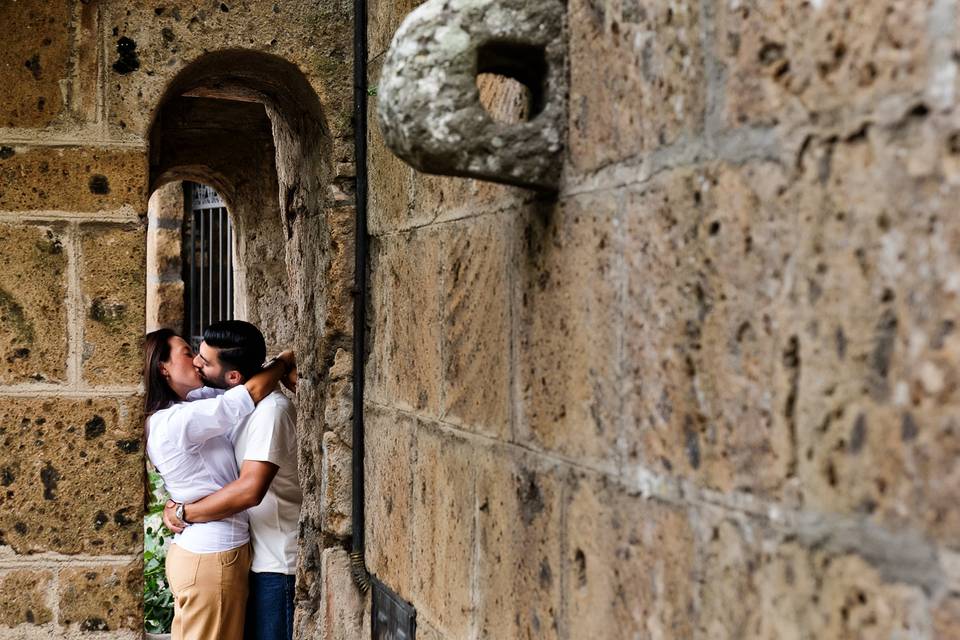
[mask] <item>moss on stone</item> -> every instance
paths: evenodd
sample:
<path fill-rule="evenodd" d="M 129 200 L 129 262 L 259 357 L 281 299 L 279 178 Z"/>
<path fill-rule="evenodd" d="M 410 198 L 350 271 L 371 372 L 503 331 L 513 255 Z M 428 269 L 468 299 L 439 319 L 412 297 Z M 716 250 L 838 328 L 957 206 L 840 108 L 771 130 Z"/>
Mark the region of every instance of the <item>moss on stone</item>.
<path fill-rule="evenodd" d="M 35 338 L 34 329 L 32 324 L 27 317 L 22 307 L 9 292 L 0 288 L 0 320 L 4 325 L 12 327 L 17 335 L 18 341 L 27 344 L 32 344 Z"/>

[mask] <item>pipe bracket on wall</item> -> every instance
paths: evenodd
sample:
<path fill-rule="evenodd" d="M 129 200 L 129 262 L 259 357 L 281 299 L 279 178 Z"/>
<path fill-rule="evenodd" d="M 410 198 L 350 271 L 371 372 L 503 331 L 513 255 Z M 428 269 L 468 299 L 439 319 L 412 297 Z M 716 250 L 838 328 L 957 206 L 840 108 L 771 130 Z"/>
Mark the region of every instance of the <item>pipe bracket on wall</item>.
<path fill-rule="evenodd" d="M 565 0 L 428 0 L 409 15 L 396 33 L 386 55 L 378 89 L 379 123 L 388 147 L 408 164 L 423 172 L 481 179 L 545 191 L 558 190 L 567 117 L 567 83 L 564 30 Z M 519 80 L 529 91 L 528 120 L 517 123 L 496 121 L 481 104 L 476 77 L 484 72 Z"/>

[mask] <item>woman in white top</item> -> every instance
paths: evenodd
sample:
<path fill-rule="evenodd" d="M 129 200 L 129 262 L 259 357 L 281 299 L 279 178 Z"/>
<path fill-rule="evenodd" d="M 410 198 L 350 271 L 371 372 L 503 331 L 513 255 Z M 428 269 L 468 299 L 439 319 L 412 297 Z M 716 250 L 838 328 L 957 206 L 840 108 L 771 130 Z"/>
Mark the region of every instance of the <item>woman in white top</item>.
<path fill-rule="evenodd" d="M 209 397 L 193 364 L 194 354 L 187 342 L 170 330 L 163 329 L 147 334 L 145 346 L 145 402 L 147 455 L 159 472 L 173 500 L 180 503 L 192 502 L 218 490 L 238 477 L 233 447 L 225 435 L 253 410 L 256 404 L 276 389 L 278 380 L 293 367 L 293 354 L 287 351 L 271 366 L 229 391 Z M 174 640 L 242 640 L 250 558 L 248 521 L 245 511 L 218 521 L 192 525 L 175 536 L 167 557 L 167 576 L 174 598 L 174 616 L 172 635 Z"/>

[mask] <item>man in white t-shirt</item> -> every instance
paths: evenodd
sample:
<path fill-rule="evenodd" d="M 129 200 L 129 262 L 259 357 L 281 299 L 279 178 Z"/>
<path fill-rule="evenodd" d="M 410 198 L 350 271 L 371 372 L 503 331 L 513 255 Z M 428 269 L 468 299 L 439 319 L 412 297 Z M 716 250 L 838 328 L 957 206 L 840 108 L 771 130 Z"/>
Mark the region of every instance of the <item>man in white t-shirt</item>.
<path fill-rule="evenodd" d="M 253 555 L 245 631 L 245 640 L 292 640 L 294 583 L 297 548 L 297 530 L 302 496 L 297 473 L 296 415 L 294 406 L 281 392 L 276 391 L 261 401 L 254 411 L 227 435 L 233 444 L 239 472 L 238 479 L 199 501 L 184 505 L 181 511 L 186 524 L 219 520 L 245 509 L 249 517 Z M 243 384 L 249 364 L 243 360 L 265 353 L 262 334 L 254 325 L 240 321 L 223 321 L 207 327 L 195 363 L 206 386 L 227 389 Z M 175 531 L 182 523 L 176 516 L 177 505 L 168 503 L 164 521 Z"/>

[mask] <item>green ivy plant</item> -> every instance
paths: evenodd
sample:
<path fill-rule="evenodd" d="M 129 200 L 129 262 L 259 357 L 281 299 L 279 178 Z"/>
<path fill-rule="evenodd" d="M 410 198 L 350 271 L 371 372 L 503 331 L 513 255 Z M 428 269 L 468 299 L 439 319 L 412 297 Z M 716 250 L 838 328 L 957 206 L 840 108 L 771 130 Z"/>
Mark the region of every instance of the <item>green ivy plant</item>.
<path fill-rule="evenodd" d="M 144 629 L 150 633 L 169 633 L 173 617 L 173 600 L 165 572 L 165 567 L 168 539 L 162 524 L 162 513 L 167 497 L 160 475 L 151 469 L 149 476 L 152 500 L 144 520 L 145 533 L 144 556 Z"/>

